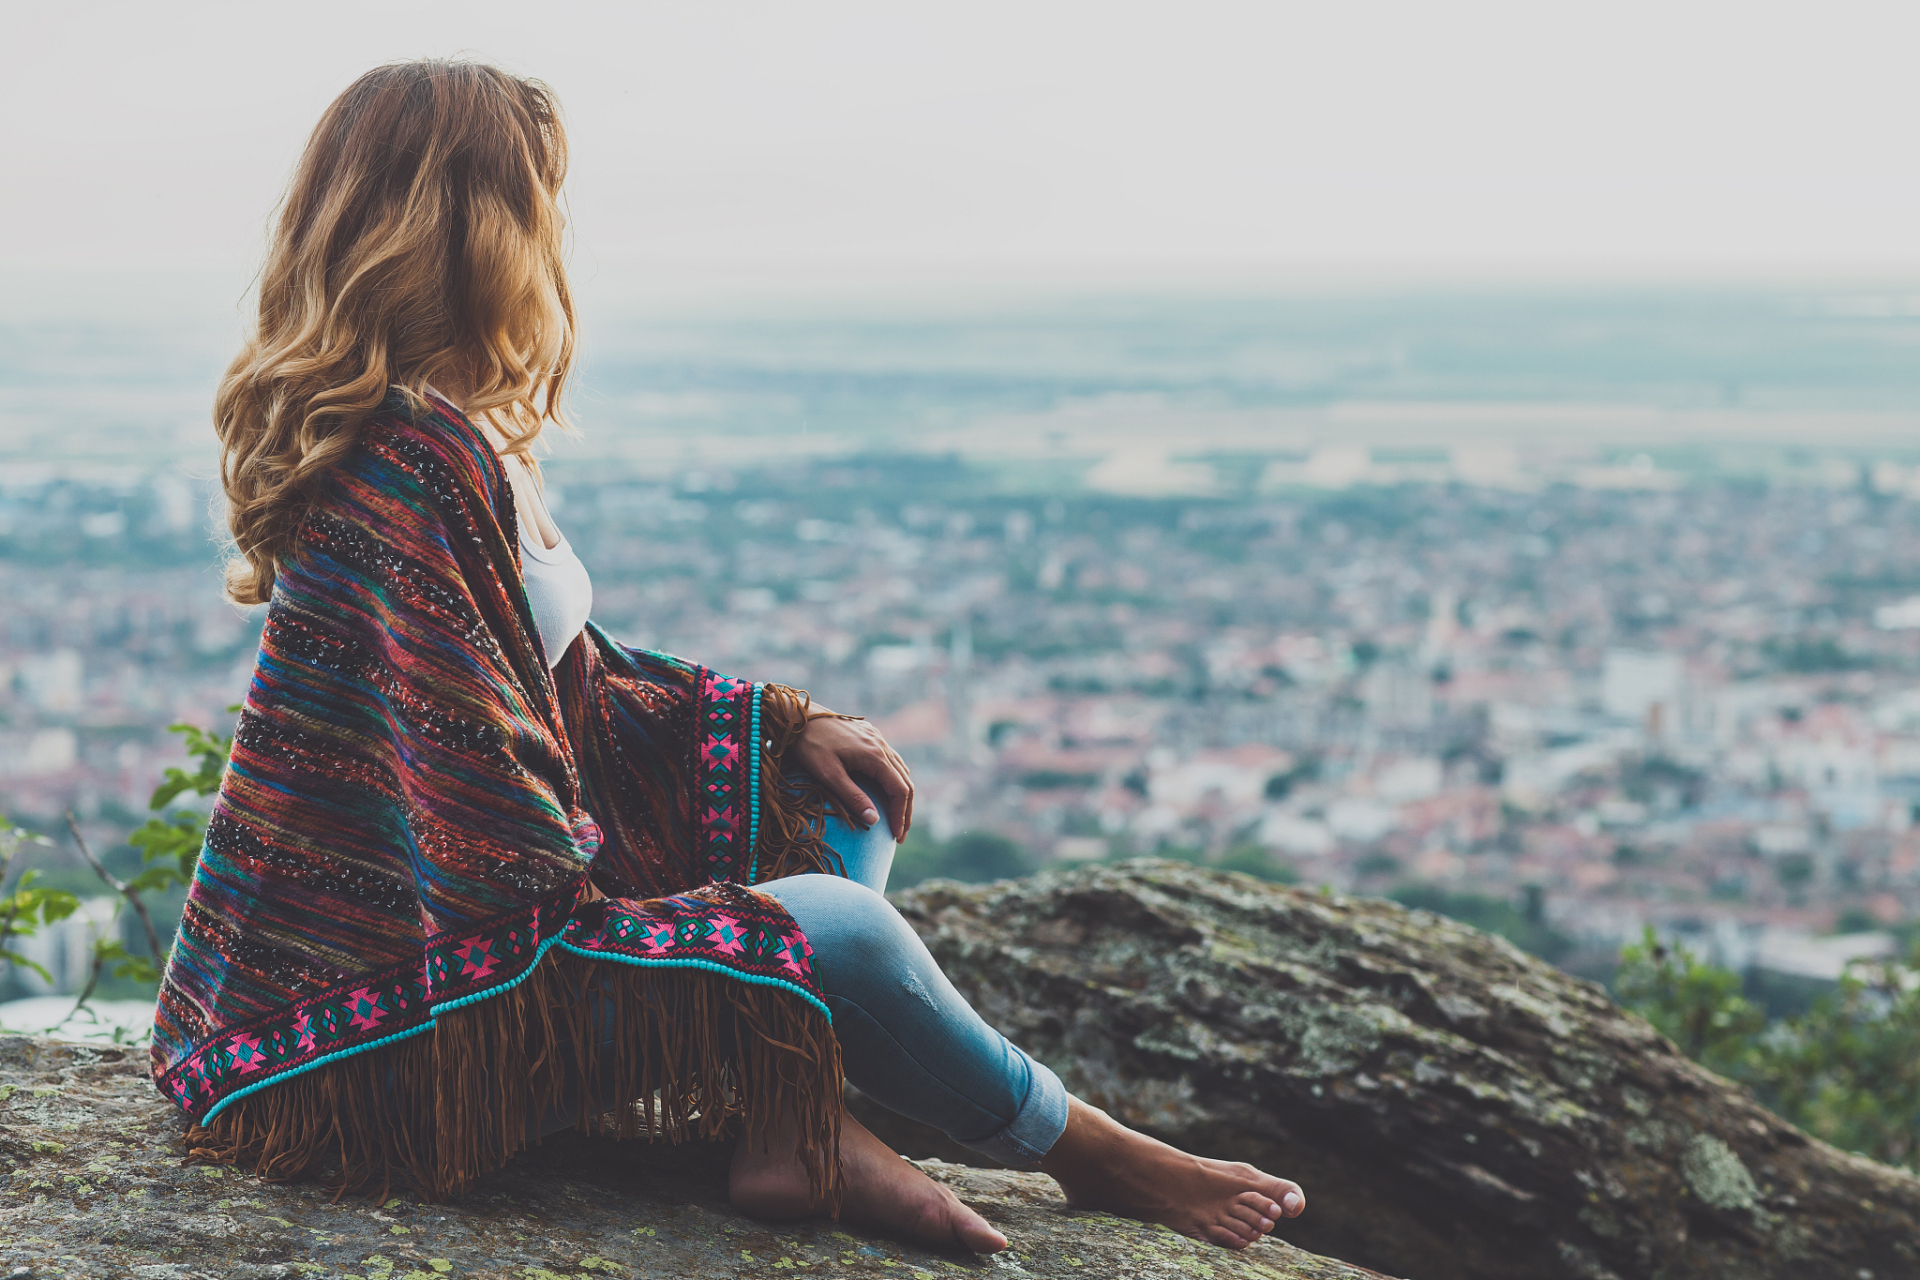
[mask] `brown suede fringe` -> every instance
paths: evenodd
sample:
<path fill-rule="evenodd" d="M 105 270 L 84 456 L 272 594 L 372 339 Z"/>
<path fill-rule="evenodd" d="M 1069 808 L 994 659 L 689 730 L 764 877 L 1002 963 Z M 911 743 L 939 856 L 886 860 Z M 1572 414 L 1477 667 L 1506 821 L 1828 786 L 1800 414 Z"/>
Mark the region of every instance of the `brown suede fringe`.
<path fill-rule="evenodd" d="M 821 789 L 811 782 L 797 786 L 787 784 L 780 765 L 806 728 L 811 697 L 806 691 L 768 682 L 761 692 L 760 819 L 755 884 L 807 872 L 839 872 L 838 859 L 823 841 L 825 802 Z"/>
<path fill-rule="evenodd" d="M 741 1128 L 764 1143 L 793 1131 L 815 1201 L 837 1216 L 842 1187 L 838 1159 L 841 1077 L 839 1042 L 819 1012 L 795 994 L 699 970 L 642 968 L 575 957 L 555 948 L 512 990 L 441 1015 L 432 1030 L 307 1072 L 240 1099 L 187 1135 L 191 1159 L 249 1167 L 273 1182 L 315 1177 L 338 1193 L 369 1192 L 383 1199 L 397 1182 L 430 1201 L 457 1195 L 539 1139 L 544 1119 L 615 1138 L 718 1140 Z M 595 1008 L 611 1019 L 611 1027 L 596 1025 Z"/>

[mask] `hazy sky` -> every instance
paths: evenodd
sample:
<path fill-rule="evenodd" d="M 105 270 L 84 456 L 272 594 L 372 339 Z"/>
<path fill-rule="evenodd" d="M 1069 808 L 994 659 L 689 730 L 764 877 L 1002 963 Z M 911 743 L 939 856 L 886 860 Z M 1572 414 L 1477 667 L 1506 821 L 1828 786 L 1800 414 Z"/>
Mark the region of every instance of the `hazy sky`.
<path fill-rule="evenodd" d="M 605 277 L 671 271 L 872 277 L 1297 268 L 1375 273 L 1772 273 L 1920 268 L 1920 73 L 1913 70 L 1920 6 L 1907 3 L 1492 2 L 1488 0 L 1220 3 L 854 3 L 552 3 L 40 3 L 0 0 L 0 266 L 187 266 L 246 273 L 259 255 L 267 215 L 317 114 L 357 73 L 384 59 L 469 52 L 549 81 L 562 95 L 576 152 L 571 191 L 579 269 Z"/>

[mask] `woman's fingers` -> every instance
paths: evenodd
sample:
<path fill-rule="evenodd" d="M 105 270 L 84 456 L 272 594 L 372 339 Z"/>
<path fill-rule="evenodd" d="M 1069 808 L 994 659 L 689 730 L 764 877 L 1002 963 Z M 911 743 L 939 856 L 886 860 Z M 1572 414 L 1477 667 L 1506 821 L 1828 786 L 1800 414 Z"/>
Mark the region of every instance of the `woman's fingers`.
<path fill-rule="evenodd" d="M 869 722 L 824 715 L 811 719 L 799 744 L 800 762 L 834 798 L 850 822 L 869 828 L 879 817 L 873 798 L 853 780 L 856 775 L 874 785 L 885 799 L 890 816 L 890 829 L 896 841 L 903 840 L 911 826 L 913 789 L 908 766 Z"/>
<path fill-rule="evenodd" d="M 904 761 L 871 726 L 863 726 L 874 754 L 870 759 L 848 766 L 855 772 L 861 774 L 877 785 L 886 798 L 888 811 L 891 818 L 890 829 L 896 841 L 903 841 L 911 825 L 913 795 L 914 791 L 909 770 Z"/>
<path fill-rule="evenodd" d="M 910 772 L 903 760 L 889 747 L 889 753 L 897 766 L 904 786 L 904 802 L 896 811 L 899 815 L 897 820 L 898 830 L 896 839 L 903 842 L 912 825 L 915 792 Z"/>
<path fill-rule="evenodd" d="M 871 826 L 879 817 L 872 800 L 853 779 L 839 759 L 829 756 L 821 772 L 824 776 L 816 775 L 818 780 L 836 800 L 850 823 L 857 824 L 863 829 Z"/>
<path fill-rule="evenodd" d="M 884 769 L 875 778 L 886 797 L 891 818 L 891 829 L 896 842 L 903 841 L 911 824 L 913 788 L 904 762 L 889 748 L 883 761 Z"/>

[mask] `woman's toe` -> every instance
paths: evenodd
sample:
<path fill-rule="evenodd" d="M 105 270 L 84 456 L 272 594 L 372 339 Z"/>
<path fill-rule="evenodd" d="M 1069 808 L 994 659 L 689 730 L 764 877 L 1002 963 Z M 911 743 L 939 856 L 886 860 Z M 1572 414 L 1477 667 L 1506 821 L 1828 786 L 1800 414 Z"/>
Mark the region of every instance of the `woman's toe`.
<path fill-rule="evenodd" d="M 970 1222 L 956 1223 L 955 1234 L 958 1241 L 972 1252 L 984 1254 L 994 1253 L 1006 1248 L 1008 1244 L 1007 1238 L 983 1220 L 977 1218 Z"/>
<path fill-rule="evenodd" d="M 950 1220 L 954 1237 L 964 1246 L 975 1253 L 995 1253 L 1007 1247 L 1008 1239 L 975 1211 L 955 1198 L 952 1206 Z"/>
<path fill-rule="evenodd" d="M 1200 1232 L 1200 1238 L 1222 1247 L 1238 1250 L 1247 1248 L 1256 1237 L 1244 1235 L 1225 1224 L 1217 1223 L 1204 1226 Z"/>
<path fill-rule="evenodd" d="M 999 1252 L 1007 1247 L 1008 1241 L 1005 1236 L 989 1228 L 964 1228 L 958 1234 L 958 1242 L 970 1252 L 985 1255 Z"/>
<path fill-rule="evenodd" d="M 1272 1220 L 1254 1209 L 1242 1204 L 1234 1204 L 1229 1207 L 1228 1212 L 1235 1223 L 1256 1235 L 1263 1235 L 1270 1231 L 1273 1224 Z"/>
<path fill-rule="evenodd" d="M 1277 1219 L 1283 1216 L 1282 1208 L 1277 1202 L 1262 1192 L 1245 1192 L 1236 1197 L 1233 1202 L 1237 1206 L 1252 1210 L 1258 1216 L 1268 1219 Z"/>

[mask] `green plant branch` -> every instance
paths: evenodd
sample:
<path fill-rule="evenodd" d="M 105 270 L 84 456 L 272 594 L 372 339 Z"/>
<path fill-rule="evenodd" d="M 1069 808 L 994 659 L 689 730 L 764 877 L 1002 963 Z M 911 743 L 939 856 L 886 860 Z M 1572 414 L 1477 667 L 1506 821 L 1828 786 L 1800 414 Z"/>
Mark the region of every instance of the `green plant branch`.
<path fill-rule="evenodd" d="M 55 1028 L 65 1025 L 87 1005 L 97 987 L 105 966 L 106 952 L 96 939 L 89 979 L 67 1015 L 55 1024 Z"/>
<path fill-rule="evenodd" d="M 132 906 L 143 926 L 150 948 L 150 954 L 156 967 L 163 961 L 163 955 L 156 929 L 148 909 L 139 895 L 133 888 L 113 875 L 94 854 L 82 835 L 72 812 L 65 813 L 66 824 L 80 852 L 99 878 Z M 100 961 L 96 956 L 94 980 L 89 986 L 89 991 L 98 980 Z"/>

